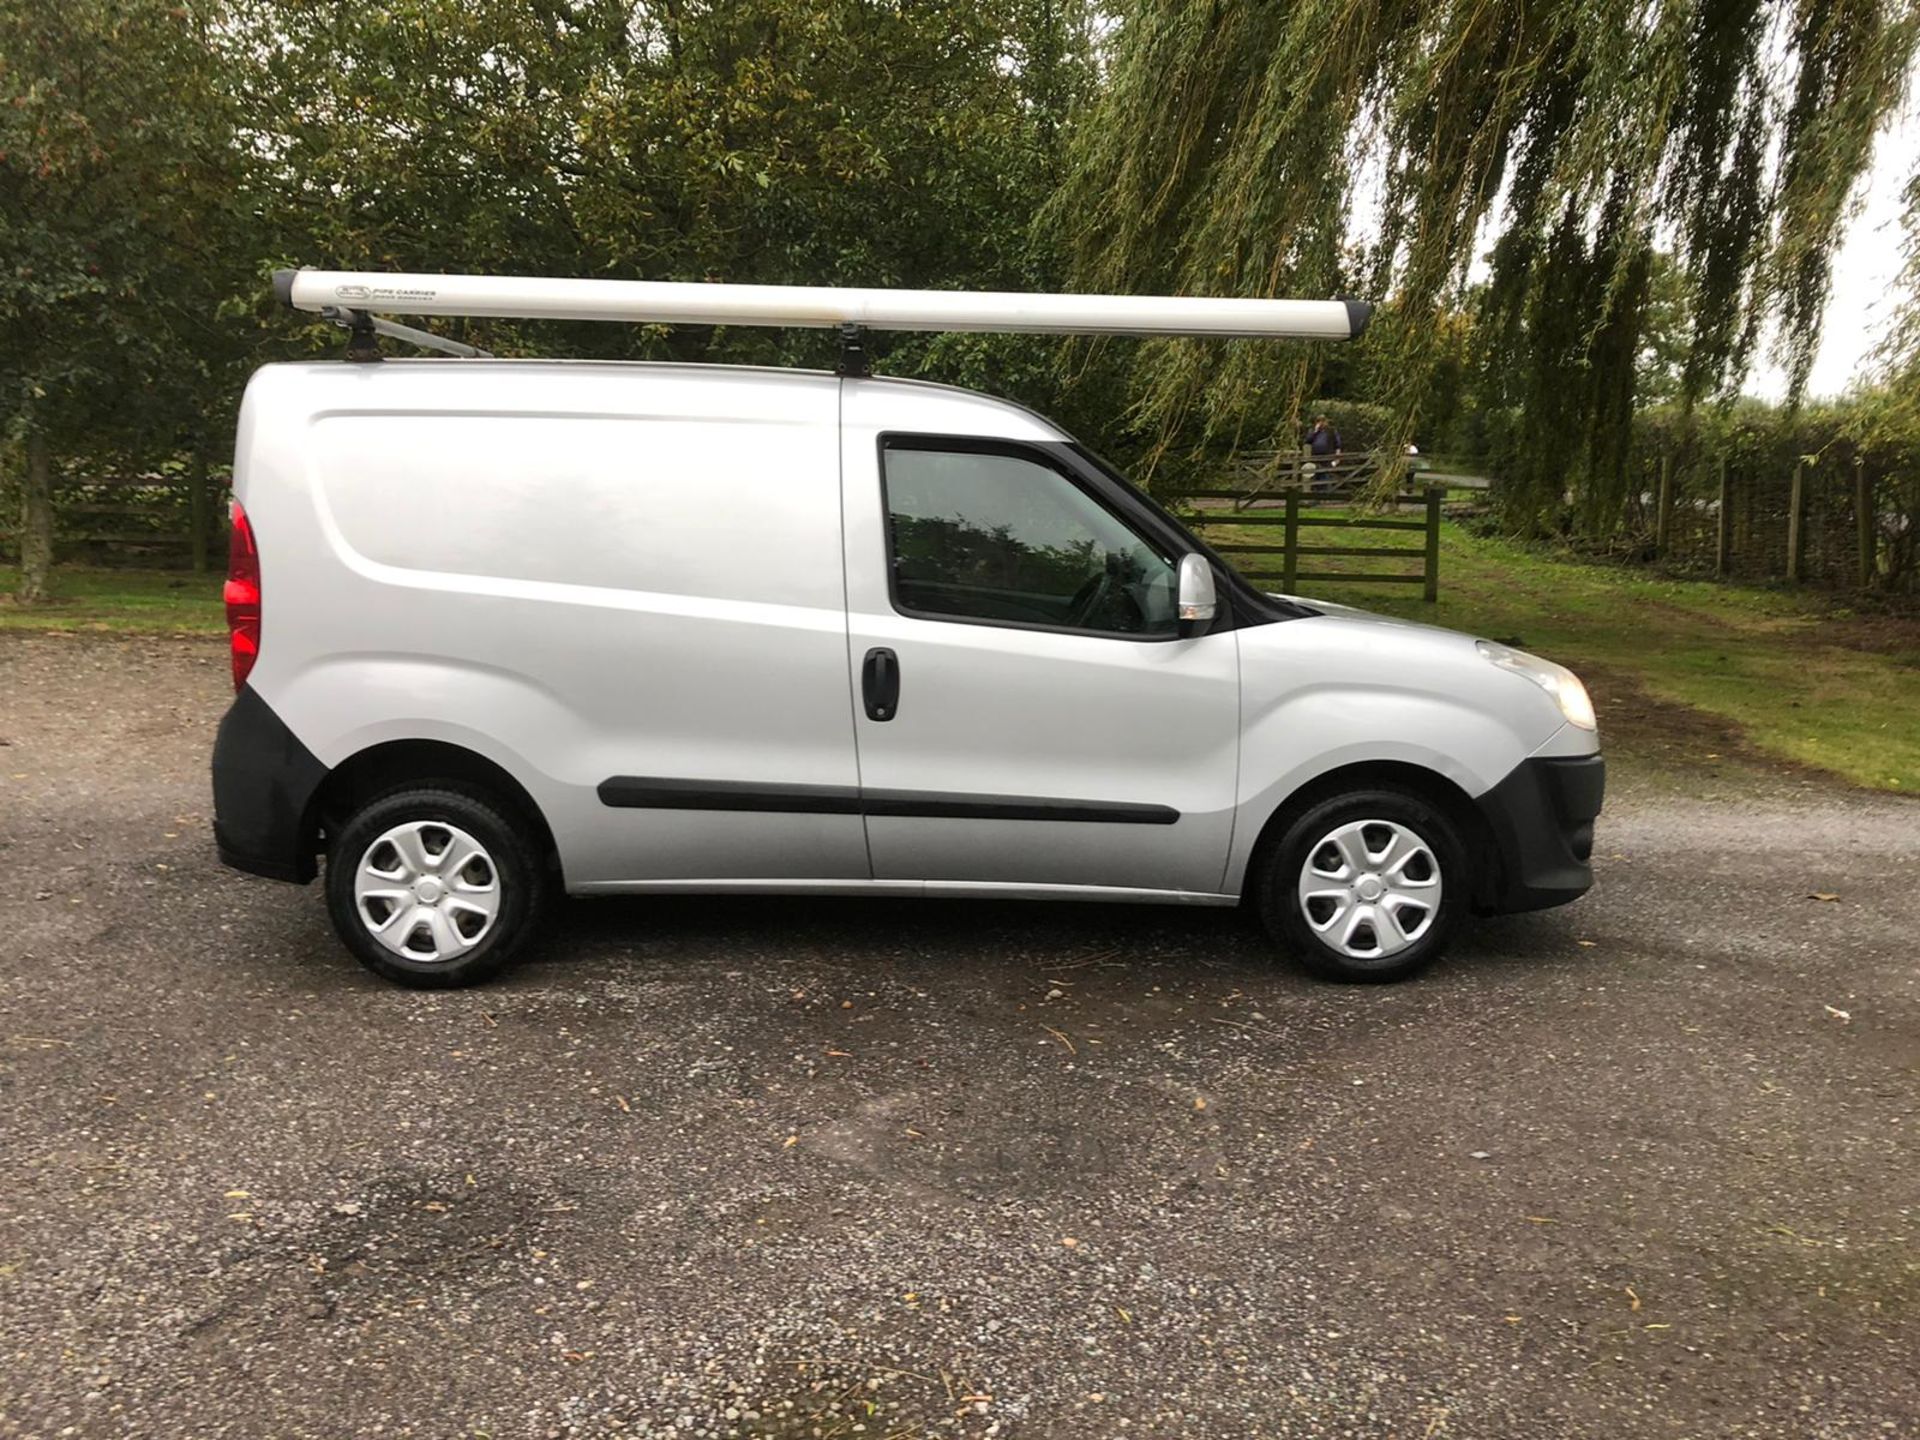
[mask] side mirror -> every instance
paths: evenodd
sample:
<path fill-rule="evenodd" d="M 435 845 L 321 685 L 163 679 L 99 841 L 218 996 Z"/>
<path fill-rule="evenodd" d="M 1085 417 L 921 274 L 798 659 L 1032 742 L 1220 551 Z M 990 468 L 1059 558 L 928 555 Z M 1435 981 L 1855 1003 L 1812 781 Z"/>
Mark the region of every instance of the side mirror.
<path fill-rule="evenodd" d="M 1187 635 L 1214 618 L 1217 606 L 1214 576 L 1209 560 L 1197 553 L 1188 553 L 1181 558 L 1178 571 L 1177 602 L 1177 616 L 1182 634 Z"/>

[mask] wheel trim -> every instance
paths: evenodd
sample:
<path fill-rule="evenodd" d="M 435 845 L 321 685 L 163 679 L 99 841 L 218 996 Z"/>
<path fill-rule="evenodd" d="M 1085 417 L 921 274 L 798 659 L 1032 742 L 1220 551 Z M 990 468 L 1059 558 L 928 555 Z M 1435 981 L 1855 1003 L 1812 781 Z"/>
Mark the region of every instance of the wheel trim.
<path fill-rule="evenodd" d="M 483 845 L 464 829 L 440 820 L 419 820 L 393 826 L 376 838 L 364 851 L 354 875 L 354 908 L 371 936 L 390 953 L 416 963 L 447 963 L 465 956 L 488 937 L 499 915 L 503 890 L 497 866 Z"/>
<path fill-rule="evenodd" d="M 1400 821 L 1364 819 L 1345 822 L 1324 835 L 1308 851 L 1297 882 L 1297 902 L 1308 927 L 1329 949 L 1351 960 L 1378 961 L 1397 956 L 1425 936 L 1437 919 L 1444 888 L 1439 862 L 1429 842 Z"/>

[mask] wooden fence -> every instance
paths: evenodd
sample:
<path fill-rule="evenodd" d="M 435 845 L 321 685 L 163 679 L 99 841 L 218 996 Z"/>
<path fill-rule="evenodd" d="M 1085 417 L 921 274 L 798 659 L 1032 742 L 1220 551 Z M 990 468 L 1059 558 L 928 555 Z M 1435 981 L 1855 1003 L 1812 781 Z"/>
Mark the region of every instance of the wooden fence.
<path fill-rule="evenodd" d="M 1174 498 L 1185 503 L 1183 519 L 1202 531 L 1215 550 L 1228 557 L 1244 577 L 1264 589 L 1276 582 L 1282 593 L 1295 593 L 1300 582 L 1359 584 L 1421 584 L 1426 602 L 1438 600 L 1440 523 L 1445 489 L 1434 485 L 1416 494 L 1395 495 L 1380 513 L 1359 512 L 1337 515 L 1302 511 L 1335 507 L 1342 502 L 1312 495 L 1296 485 L 1280 493 L 1265 491 L 1252 495 L 1242 490 L 1193 490 Z M 1362 531 L 1421 536 L 1418 544 L 1360 545 L 1301 543 L 1301 531 Z M 1303 556 L 1311 562 L 1334 557 L 1372 561 L 1419 561 L 1419 570 L 1349 570 L 1300 568 Z"/>
<path fill-rule="evenodd" d="M 1320 495 L 1345 496 L 1370 485 L 1379 478 L 1393 452 L 1376 450 L 1349 452 L 1333 456 L 1319 456 L 1297 449 L 1238 452 L 1229 463 L 1232 469 L 1247 481 L 1235 502 L 1235 509 L 1242 509 L 1264 497 L 1277 497 L 1296 487 Z M 1408 456 L 1409 467 L 1416 474 L 1424 463 L 1416 456 Z"/>
<path fill-rule="evenodd" d="M 1654 557 L 1711 570 L 1716 578 L 1804 581 L 1868 588 L 1881 579 L 1893 587 L 1911 579 L 1916 519 L 1912 484 L 1902 487 L 1897 476 L 1873 474 L 1863 455 L 1839 462 L 1801 457 L 1788 469 L 1731 463 L 1726 455 L 1696 457 L 1684 477 L 1672 454 L 1661 454 L 1652 463 L 1652 552 Z"/>
<path fill-rule="evenodd" d="M 227 533 L 228 474 L 224 466 L 215 472 L 203 463 L 184 457 L 145 471 L 107 475 L 77 471 L 57 471 L 54 477 L 55 553 L 58 560 L 189 569 L 204 573 L 222 555 Z M 20 504 L 17 489 L 0 485 L 0 556 L 12 561 L 18 557 Z"/>

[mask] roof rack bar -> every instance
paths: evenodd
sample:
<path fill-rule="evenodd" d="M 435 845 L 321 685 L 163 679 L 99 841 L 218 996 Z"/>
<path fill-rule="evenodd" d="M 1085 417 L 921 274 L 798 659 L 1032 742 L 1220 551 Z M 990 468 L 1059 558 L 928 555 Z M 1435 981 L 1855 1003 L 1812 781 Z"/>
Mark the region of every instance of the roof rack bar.
<path fill-rule="evenodd" d="M 276 270 L 273 284 L 279 299 L 296 309 L 321 312 L 331 307 L 387 313 L 684 324 L 835 328 L 850 325 L 871 330 L 955 331 L 1145 336 L 1182 336 L 1343 340 L 1359 337 L 1373 308 L 1361 301 L 1133 296 L 871 289 L 524 277 Z"/>
<path fill-rule="evenodd" d="M 319 307 L 319 315 L 350 331 L 348 358 L 358 360 L 376 360 L 380 357 L 370 338 L 376 334 L 460 358 L 491 358 L 491 353 L 478 347 L 379 317 L 366 310 L 335 305 Z"/>

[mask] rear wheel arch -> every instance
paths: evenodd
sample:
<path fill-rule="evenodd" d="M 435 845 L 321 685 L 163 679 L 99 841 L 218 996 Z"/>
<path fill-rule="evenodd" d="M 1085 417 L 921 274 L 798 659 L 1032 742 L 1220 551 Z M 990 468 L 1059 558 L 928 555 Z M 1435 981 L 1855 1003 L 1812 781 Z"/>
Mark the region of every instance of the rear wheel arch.
<path fill-rule="evenodd" d="M 527 842 L 556 874 L 561 870 L 558 849 L 542 810 L 524 786 L 504 767 L 477 752 L 449 742 L 429 740 L 402 740 L 381 743 L 359 752 L 332 769 L 309 801 L 304 825 L 307 854 L 319 853 L 354 813 L 386 794 L 436 783 L 479 790 L 527 829 Z"/>
<path fill-rule="evenodd" d="M 1478 805 L 1455 781 L 1435 770 L 1411 762 L 1384 760 L 1349 763 L 1316 776 L 1286 796 L 1267 817 L 1249 854 L 1241 889 L 1242 904 L 1258 903 L 1260 887 L 1267 882 L 1270 855 L 1295 820 L 1316 805 L 1341 795 L 1368 789 L 1389 788 L 1413 794 L 1440 811 L 1451 822 L 1467 847 L 1475 909 L 1488 905 L 1499 886 L 1502 860 L 1491 830 Z"/>

